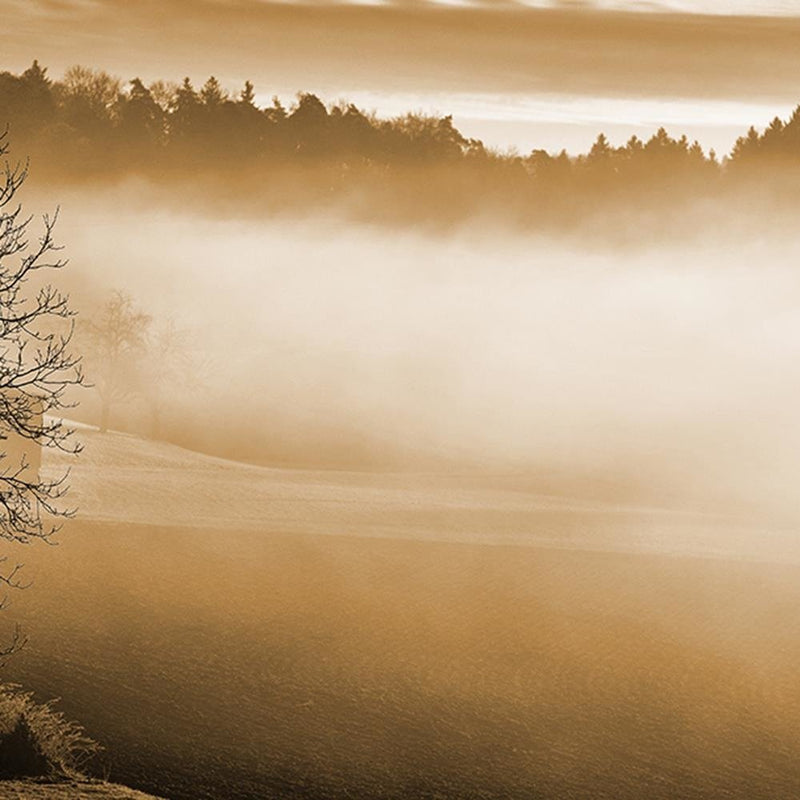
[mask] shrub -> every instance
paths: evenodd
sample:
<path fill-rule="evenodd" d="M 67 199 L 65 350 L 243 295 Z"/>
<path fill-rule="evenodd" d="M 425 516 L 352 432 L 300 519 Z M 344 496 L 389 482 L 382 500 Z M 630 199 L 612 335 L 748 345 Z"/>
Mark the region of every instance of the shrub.
<path fill-rule="evenodd" d="M 88 737 L 80 725 L 66 720 L 62 714 L 54 709 L 55 701 L 41 704 L 34 701 L 31 694 L 23 691 L 17 685 L 0 685 L 0 778 L 35 777 L 79 777 L 81 768 L 100 749 L 98 744 Z"/>

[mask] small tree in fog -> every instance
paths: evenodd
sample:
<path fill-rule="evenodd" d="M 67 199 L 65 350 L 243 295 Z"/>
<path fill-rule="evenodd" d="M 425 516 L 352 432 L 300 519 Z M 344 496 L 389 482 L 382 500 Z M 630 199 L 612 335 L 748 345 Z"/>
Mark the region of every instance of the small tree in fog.
<path fill-rule="evenodd" d="M 101 399 L 100 430 L 104 433 L 108 428 L 112 407 L 129 400 L 141 391 L 143 380 L 143 363 L 147 351 L 148 331 L 151 321 L 151 317 L 136 308 L 131 297 L 124 293 L 115 291 L 94 317 L 84 327 L 86 338 L 86 350 L 91 380 Z"/>
<path fill-rule="evenodd" d="M 76 454 L 80 447 L 71 439 L 73 432 L 60 417 L 60 412 L 72 405 L 66 396 L 69 388 L 83 383 L 80 360 L 71 350 L 74 322 L 67 296 L 45 282 L 43 273 L 63 268 L 66 262 L 55 255 L 59 249 L 52 238 L 56 216 L 44 218 L 43 231 L 37 239 L 31 240 L 31 218 L 24 215 L 17 199 L 17 193 L 27 177 L 27 165 L 13 165 L 5 159 L 8 150 L 7 135 L 0 135 L 0 158 L 4 159 L 0 177 L 0 451 L 0 538 L 23 545 L 37 539 L 48 541 L 58 529 L 57 518 L 70 515 L 58 502 L 65 492 L 65 475 L 45 479 L 39 472 L 40 450 L 44 446 Z M 19 586 L 18 565 L 0 573 L 0 581 L 11 587 Z M 18 633 L 10 645 L 0 648 L 0 657 L 10 654 L 20 643 Z"/>

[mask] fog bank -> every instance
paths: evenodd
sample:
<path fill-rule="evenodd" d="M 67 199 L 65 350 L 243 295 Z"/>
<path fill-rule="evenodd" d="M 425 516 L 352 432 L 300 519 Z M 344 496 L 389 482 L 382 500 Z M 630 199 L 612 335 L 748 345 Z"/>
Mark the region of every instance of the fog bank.
<path fill-rule="evenodd" d="M 794 513 L 795 455 L 800 439 L 796 409 L 800 345 L 798 245 L 790 241 L 724 240 L 621 251 L 541 238 L 481 233 L 478 225 L 448 237 L 349 226 L 329 220 L 215 220 L 161 210 L 126 210 L 120 196 L 75 196 L 65 197 L 59 236 L 67 244 L 77 304 L 88 315 L 109 289 L 123 289 L 157 319 L 171 318 L 190 331 L 204 364 L 201 389 L 171 391 L 169 435 L 175 440 L 229 456 L 270 463 L 392 468 L 435 464 L 493 470 L 601 477 L 647 499 L 695 504 L 731 502 Z M 121 426 L 135 410 L 119 409 Z"/>

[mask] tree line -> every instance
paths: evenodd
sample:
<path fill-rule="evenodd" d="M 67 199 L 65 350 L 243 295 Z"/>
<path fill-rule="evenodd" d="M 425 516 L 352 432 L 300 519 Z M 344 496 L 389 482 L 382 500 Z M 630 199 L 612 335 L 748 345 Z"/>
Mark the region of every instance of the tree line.
<path fill-rule="evenodd" d="M 61 80 L 52 80 L 37 60 L 21 74 L 0 72 L 0 126 L 9 125 L 18 151 L 33 155 L 39 173 L 65 180 L 114 179 L 134 173 L 164 185 L 173 181 L 205 179 L 213 188 L 204 197 L 239 202 L 245 196 L 260 209 L 324 205 L 338 200 L 373 219 L 419 217 L 456 221 L 471 213 L 496 210 L 507 219 L 525 224 L 559 223 L 591 214 L 598 206 L 675 203 L 680 197 L 704 198 L 738 188 L 755 173 L 786 178 L 787 167 L 800 167 L 800 106 L 788 121 L 777 119 L 761 134 L 752 127 L 722 159 L 685 136 L 674 138 L 662 127 L 646 140 L 635 137 L 615 148 L 601 132 L 588 152 L 575 156 L 536 149 L 526 155 L 496 152 L 477 139 L 465 137 L 454 124 L 452 117 L 409 113 L 386 120 L 344 101 L 329 106 L 312 93 L 300 93 L 289 108 L 276 98 L 264 108 L 257 104 L 254 85 L 248 80 L 237 94 L 228 93 L 213 76 L 196 88 L 188 77 L 180 83 L 131 81 L 127 84 L 103 71 L 77 66 L 68 69 Z"/>
<path fill-rule="evenodd" d="M 326 159 L 347 163 L 366 161 L 385 163 L 397 160 L 433 161 L 463 158 L 472 151 L 485 152 L 482 143 L 464 138 L 453 125 L 452 118 L 409 114 L 394 120 L 381 120 L 346 102 L 327 108 L 315 94 L 300 93 L 295 104 L 287 110 L 276 97 L 268 108 L 257 107 L 253 83 L 247 81 L 239 93 L 231 97 L 212 76 L 197 90 L 188 77 L 178 84 L 159 81 L 147 86 L 137 77 L 124 86 L 120 79 L 98 70 L 77 66 L 68 69 L 60 81 L 50 80 L 46 69 L 36 61 L 20 75 L 0 72 L 0 114 L 12 127 L 16 146 L 50 155 L 48 148 L 58 148 L 58 158 L 63 170 L 104 171 L 166 163 L 203 163 L 214 166 L 248 163 L 261 158 Z"/>

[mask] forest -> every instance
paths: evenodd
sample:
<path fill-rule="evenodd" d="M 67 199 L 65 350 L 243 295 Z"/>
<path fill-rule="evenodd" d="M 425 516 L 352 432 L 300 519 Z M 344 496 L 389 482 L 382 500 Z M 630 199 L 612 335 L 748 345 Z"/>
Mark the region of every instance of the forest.
<path fill-rule="evenodd" d="M 800 199 L 792 176 L 800 166 L 800 106 L 787 122 L 776 117 L 763 133 L 751 127 L 722 158 L 683 135 L 676 139 L 662 127 L 645 140 L 635 136 L 617 148 L 600 132 L 589 152 L 576 155 L 534 149 L 531 153 L 499 152 L 461 134 L 451 117 L 411 113 L 385 120 L 343 101 L 328 106 L 314 94 L 300 92 L 289 109 L 275 97 L 271 105 L 259 107 L 254 85 L 248 80 L 237 94 L 229 94 L 213 76 L 197 89 L 188 77 L 181 83 L 158 81 L 147 85 L 137 77 L 127 83 L 100 70 L 77 66 L 68 69 L 61 80 L 53 80 L 37 60 L 21 74 L 0 72 L 0 124 L 9 126 L 15 152 L 31 156 L 39 176 L 55 182 L 110 182 L 133 176 L 164 186 L 201 183 L 193 202 L 218 208 L 235 205 L 238 214 L 338 208 L 350 217 L 388 223 L 457 224 L 476 214 L 524 229 L 574 228 L 603 213 L 652 212 L 658 225 L 666 225 L 665 214 L 695 203 L 747 198 L 756 183 L 766 202 L 792 209 Z"/>

